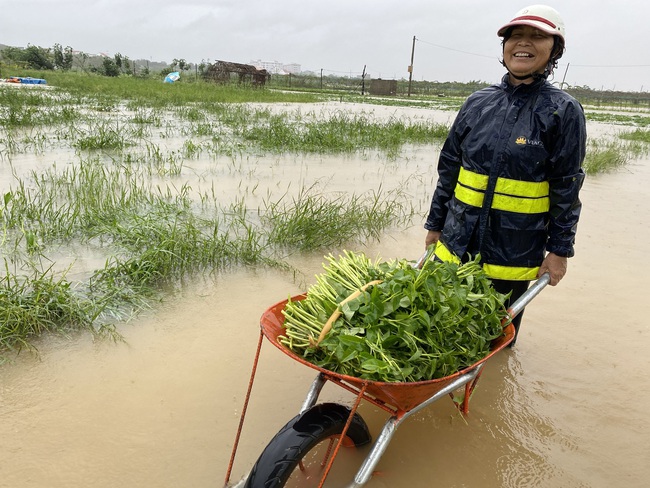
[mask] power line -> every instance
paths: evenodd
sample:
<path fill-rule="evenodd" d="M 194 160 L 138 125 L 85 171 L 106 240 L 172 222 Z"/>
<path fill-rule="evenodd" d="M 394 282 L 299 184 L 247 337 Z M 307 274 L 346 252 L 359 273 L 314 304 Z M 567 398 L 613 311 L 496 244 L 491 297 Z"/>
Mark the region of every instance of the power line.
<path fill-rule="evenodd" d="M 493 59 L 495 58 L 495 56 L 491 56 L 460 50 L 437 44 L 417 38 L 417 41 L 437 47 L 443 49 L 458 52 L 469 55 L 486 58 Z"/>
<path fill-rule="evenodd" d="M 573 64 L 574 67 L 593 68 L 633 68 L 646 67 L 650 67 L 650 64 L 642 65 L 585 65 Z"/>
<path fill-rule="evenodd" d="M 457 52 L 465 54 L 474 56 L 488 58 L 493 59 L 496 57 L 461 50 L 441 45 L 427 41 L 417 38 L 417 41 L 437 47 L 443 49 Z M 571 64 L 575 67 L 588 68 L 635 68 L 650 67 L 650 64 L 630 65 L 591 65 Z"/>

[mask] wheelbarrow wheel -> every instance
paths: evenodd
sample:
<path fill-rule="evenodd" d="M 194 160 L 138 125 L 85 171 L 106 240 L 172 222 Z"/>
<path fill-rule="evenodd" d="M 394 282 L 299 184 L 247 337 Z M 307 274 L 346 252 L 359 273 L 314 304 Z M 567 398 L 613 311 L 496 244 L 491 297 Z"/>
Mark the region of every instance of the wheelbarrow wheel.
<path fill-rule="evenodd" d="M 305 412 L 296 416 L 283 427 L 270 442 L 259 457 L 246 481 L 245 488 L 276 488 L 285 487 L 294 472 L 306 469 L 307 459 L 311 451 L 324 442 L 338 439 L 346 424 L 350 414 L 350 408 L 337 404 L 331 403 L 317 404 Z M 345 445 L 358 447 L 370 442 L 371 438 L 366 424 L 359 414 L 355 413 L 346 434 L 344 441 Z M 327 463 L 319 458 L 318 467 L 321 473 Z M 328 456 L 333 449 L 329 448 L 326 449 Z"/>

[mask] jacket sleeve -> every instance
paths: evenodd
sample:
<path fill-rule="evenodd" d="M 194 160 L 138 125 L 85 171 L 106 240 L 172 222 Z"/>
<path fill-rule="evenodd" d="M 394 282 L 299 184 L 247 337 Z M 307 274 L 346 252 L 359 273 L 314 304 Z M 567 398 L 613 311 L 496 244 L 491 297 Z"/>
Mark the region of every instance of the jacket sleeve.
<path fill-rule="evenodd" d="M 460 170 L 462 158 L 461 145 L 465 129 L 464 114 L 466 110 L 464 106 L 458 114 L 442 147 L 438 163 L 438 177 L 437 184 L 432 199 L 429 213 L 424 226 L 425 229 L 439 231 L 443 229 L 448 209 L 448 203 L 451 199 L 457 182 Z"/>
<path fill-rule="evenodd" d="M 583 109 L 577 101 L 572 100 L 554 114 L 558 119 L 555 147 L 549 159 L 549 174 L 550 202 L 547 250 L 560 256 L 570 257 L 574 256 L 574 245 L 576 231 L 582 205 L 579 198 L 579 193 L 585 177 L 582 166 L 586 151 L 586 124 Z"/>

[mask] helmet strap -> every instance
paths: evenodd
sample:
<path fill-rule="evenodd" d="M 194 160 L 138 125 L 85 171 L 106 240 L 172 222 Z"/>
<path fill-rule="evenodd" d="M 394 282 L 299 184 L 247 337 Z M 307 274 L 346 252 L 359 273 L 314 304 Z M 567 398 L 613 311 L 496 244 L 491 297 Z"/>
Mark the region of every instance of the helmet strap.
<path fill-rule="evenodd" d="M 525 80 L 531 78 L 535 78 L 535 74 L 526 75 L 520 76 L 521 75 L 516 75 L 510 71 L 508 70 L 509 75 L 518 80 Z"/>

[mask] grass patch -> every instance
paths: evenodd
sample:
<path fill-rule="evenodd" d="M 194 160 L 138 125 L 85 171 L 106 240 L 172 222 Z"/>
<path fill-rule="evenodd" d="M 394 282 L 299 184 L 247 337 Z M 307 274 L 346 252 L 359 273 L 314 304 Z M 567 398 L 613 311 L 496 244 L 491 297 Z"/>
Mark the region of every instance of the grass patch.
<path fill-rule="evenodd" d="M 288 266 L 284 260 L 288 254 L 325 250 L 345 243 L 379 239 L 388 228 L 410 224 L 414 211 L 411 198 L 397 189 L 378 188 L 360 193 L 327 191 L 308 184 L 291 192 L 271 185 L 264 197 L 255 195 L 259 184 L 256 174 L 274 174 L 276 162 L 262 168 L 238 163 L 261 154 L 351 154 L 377 150 L 397 160 L 405 144 L 420 145 L 444 140 L 449 126 L 405 118 L 382 121 L 365 114 L 354 115 L 341 110 L 328 114 L 275 113 L 263 103 L 315 102 L 333 96 L 314 93 L 286 93 L 184 80 L 170 85 L 158 80 L 125 77 L 111 78 L 75 73 L 31 73 L 25 75 L 48 79 L 48 88 L 28 90 L 0 87 L 0 158 L 10 163 L 4 167 L 5 187 L 0 188 L 0 247 L 5 265 L 0 271 L 0 353 L 30 348 L 32 339 L 42 333 L 87 330 L 96 335 L 138 311 L 193 276 L 219 272 L 231 266 Z M 592 145 L 584 165 L 588 174 L 610 171 L 624 164 L 632 151 L 645 146 L 647 132 L 640 129 L 630 134 L 630 144 Z M 93 256 L 105 257 L 102 264 L 69 281 L 53 255 L 65 248 L 91 248 Z M 13 164 L 12 158 L 22 152 L 44 154 L 33 172 Z M 208 183 L 222 176 L 239 190 L 232 202 Z M 415 100 L 386 102 L 439 108 L 454 101 Z M 50 167 L 39 166 L 54 148 Z M 364 104 L 379 100 L 363 97 Z M 273 156 L 282 166 L 286 160 Z"/>
<path fill-rule="evenodd" d="M 261 220 L 270 228 L 268 235 L 269 243 L 283 249 L 306 252 L 331 248 L 356 239 L 371 238 L 378 239 L 382 232 L 389 227 L 407 222 L 413 215 L 413 209 L 408 207 L 402 195 L 389 192 L 384 194 L 381 190 L 360 195 L 341 193 L 326 195 L 312 188 L 301 191 L 295 199 L 286 197 L 274 202 L 267 203 Z"/>
<path fill-rule="evenodd" d="M 300 190 L 299 197 L 291 200 L 286 195 L 277 200 L 269 198 L 262 210 L 250 211 L 243 197 L 234 203 L 220 203 L 215 193 L 192 198 L 189 186 L 159 188 L 151 183 L 145 166 L 110 165 L 93 157 L 61 170 L 51 169 L 40 173 L 32 172 L 30 180 L 21 180 L 6 193 L 0 203 L 3 253 L 20 265 L 12 269 L 7 264 L 0 276 L 0 354 L 32 347 L 31 339 L 46 332 L 113 331 L 115 323 L 131 316 L 195 274 L 214 273 L 232 266 L 263 266 L 288 267 L 281 256 L 306 250 L 322 249 L 345 242 L 379 237 L 383 229 L 408 219 L 412 213 L 398 193 L 380 192 L 361 195 L 317 193 L 313 188 Z M 72 282 L 56 275 L 52 265 L 42 272 L 38 263 L 49 262 L 48 250 L 62 247 L 66 241 L 84 243 L 106 253 L 105 265 Z M 32 269 L 30 276 L 20 269 Z"/>
<path fill-rule="evenodd" d="M 338 153 L 350 153 L 364 149 L 379 149 L 390 155 L 396 155 L 398 151 L 405 143 L 424 144 L 447 137 L 449 127 L 443 124 L 416 122 L 395 119 L 384 122 L 376 122 L 367 116 L 336 113 L 326 120 L 289 120 L 286 114 L 268 116 L 268 121 L 257 125 L 242 126 L 240 134 L 245 141 L 252 142 L 264 150 L 275 152 Z"/>
<path fill-rule="evenodd" d="M 63 277 L 56 277 L 50 268 L 43 271 L 36 269 L 26 276 L 9 269 L 8 261 L 4 259 L 5 271 L 0 277 L 0 363 L 3 358 L 1 350 L 18 351 L 24 348 L 33 349 L 29 340 L 46 332 L 62 332 L 77 329 L 93 330 L 94 315 L 91 304 L 75 293 L 71 284 Z"/>
<path fill-rule="evenodd" d="M 614 145 L 610 145 L 606 147 L 595 147 L 588 150 L 583 164 L 583 168 L 586 174 L 597 174 L 611 172 L 625 165 L 628 160 L 628 155 L 620 146 Z"/>
<path fill-rule="evenodd" d="M 275 103 L 308 103 L 320 100 L 318 94 L 300 93 L 290 93 L 266 89 L 260 89 L 244 86 L 218 84 L 197 80 L 189 74 L 174 84 L 163 83 L 163 79 L 139 78 L 124 76 L 114 78 L 85 73 L 47 71 L 49 72 L 34 72 L 31 76 L 47 79 L 49 86 L 82 99 L 91 96 L 97 100 L 101 94 L 102 103 L 98 106 L 108 108 L 118 103 L 128 101 L 142 107 L 165 107 L 169 108 L 185 106 L 195 103 L 239 103 L 252 102 Z"/>
<path fill-rule="evenodd" d="M 650 143 L 650 130 L 644 129 L 637 129 L 630 132 L 626 132 L 619 135 L 621 139 L 632 141 Z"/>
<path fill-rule="evenodd" d="M 646 127 L 650 126 L 650 116 L 633 114 L 627 115 L 621 114 L 594 112 L 586 112 L 586 119 L 592 121 L 615 124 L 626 125 L 631 125 L 641 127 Z"/>

